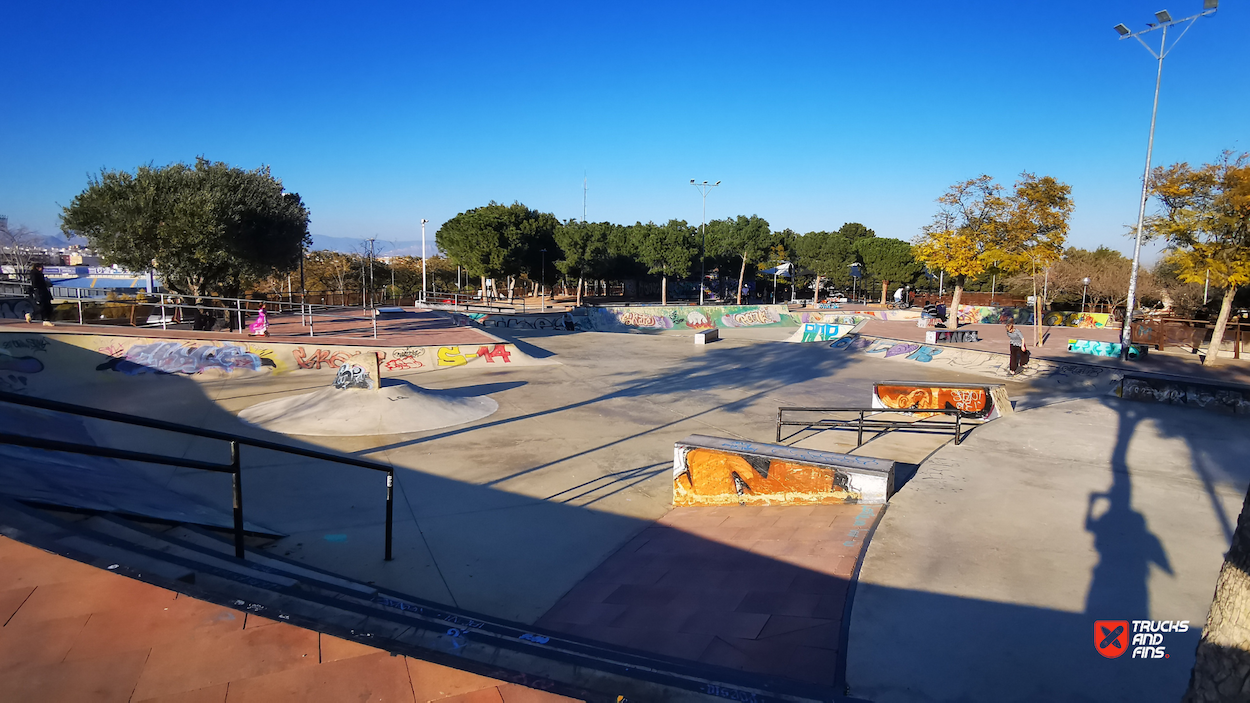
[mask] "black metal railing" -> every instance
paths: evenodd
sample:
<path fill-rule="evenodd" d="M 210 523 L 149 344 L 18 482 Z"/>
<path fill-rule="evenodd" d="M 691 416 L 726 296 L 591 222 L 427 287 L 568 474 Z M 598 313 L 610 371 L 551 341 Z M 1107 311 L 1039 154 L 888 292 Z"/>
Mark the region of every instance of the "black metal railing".
<path fill-rule="evenodd" d="M 857 447 L 862 446 L 865 429 L 874 432 L 893 430 L 918 430 L 917 424 L 934 416 L 954 416 L 954 423 L 930 423 L 922 429 L 944 430 L 941 424 L 948 424 L 953 428 L 955 444 L 960 444 L 962 437 L 962 418 L 968 413 L 955 409 L 909 409 L 842 407 L 778 407 L 776 426 L 776 442 L 781 443 L 782 426 L 795 426 L 807 428 L 834 429 L 858 429 Z M 844 419 L 788 420 L 783 417 L 785 412 L 857 413 L 857 417 Z M 885 413 L 892 414 L 927 415 L 917 420 L 906 420 L 890 418 L 874 417 Z"/>
<path fill-rule="evenodd" d="M 84 406 L 0 391 L 0 402 L 116 422 L 222 441 L 229 443 L 231 460 L 228 465 L 58 440 L 0 433 L 0 443 L 39 449 L 182 467 L 232 474 L 233 524 L 236 557 L 244 558 L 244 530 L 241 475 L 240 445 L 244 445 L 373 470 L 386 472 L 385 545 L 385 560 L 392 560 L 394 468 L 385 464 L 211 430 Z"/>

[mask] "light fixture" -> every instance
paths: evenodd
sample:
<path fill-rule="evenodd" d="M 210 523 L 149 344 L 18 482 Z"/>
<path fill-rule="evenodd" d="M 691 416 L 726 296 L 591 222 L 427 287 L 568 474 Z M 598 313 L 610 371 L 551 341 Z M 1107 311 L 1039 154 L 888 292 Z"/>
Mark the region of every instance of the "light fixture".
<path fill-rule="evenodd" d="M 1204 10 L 1213 10 L 1217 9 L 1218 5 L 1218 0 L 1204 0 L 1203 6 Z"/>
<path fill-rule="evenodd" d="M 1162 10 L 1155 13 L 1156 17 L 1161 24 L 1165 24 L 1172 21 L 1170 14 L 1167 10 Z"/>
<path fill-rule="evenodd" d="M 1122 23 L 1115 26 L 1114 29 L 1123 37 L 1128 36 L 1131 32 L 1129 28 Z"/>

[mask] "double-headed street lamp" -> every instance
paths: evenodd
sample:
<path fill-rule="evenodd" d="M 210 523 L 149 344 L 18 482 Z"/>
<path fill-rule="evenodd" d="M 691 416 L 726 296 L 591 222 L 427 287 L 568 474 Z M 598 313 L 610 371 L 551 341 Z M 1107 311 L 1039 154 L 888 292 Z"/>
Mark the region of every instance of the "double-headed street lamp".
<path fill-rule="evenodd" d="M 1158 67 L 1146 162 L 1143 179 L 1136 236 L 1125 315 L 1121 332 L 1122 359 L 1128 360 L 1131 346 L 1132 317 L 1136 303 L 1136 295 L 1144 221 L 1144 214 L 1148 198 L 1153 142 L 1163 62 L 1166 56 L 1197 19 L 1216 12 L 1219 0 L 1204 0 L 1202 13 L 1174 21 L 1167 9 L 1155 13 L 1158 24 L 1149 24 L 1147 29 L 1135 33 L 1122 23 L 1113 28 L 1119 33 L 1120 39 L 1135 38 L 1157 59 Z M 1142 40 L 1141 35 L 1160 29 L 1163 33 L 1158 53 Z M 1177 25 L 1186 25 L 1170 48 L 1166 44 L 1168 29 Z"/>
<path fill-rule="evenodd" d="M 425 226 L 429 221 L 423 218 L 421 221 L 422 245 L 422 284 L 421 299 L 422 303 L 426 302 L 427 297 L 426 288 L 427 290 L 426 263 Z"/>
<path fill-rule="evenodd" d="M 699 304 L 704 305 L 705 259 L 706 229 L 706 197 L 711 188 L 721 185 L 721 181 L 711 184 L 707 181 L 703 181 L 702 184 L 697 184 L 695 180 L 691 179 L 690 184 L 699 189 L 703 197 L 702 241 L 700 251 L 701 276 L 699 283 Z"/>

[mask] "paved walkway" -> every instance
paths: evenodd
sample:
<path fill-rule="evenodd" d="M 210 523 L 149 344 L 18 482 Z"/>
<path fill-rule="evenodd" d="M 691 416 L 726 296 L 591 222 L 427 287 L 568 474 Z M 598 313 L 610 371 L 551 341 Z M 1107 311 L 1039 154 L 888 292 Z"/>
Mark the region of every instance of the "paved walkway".
<path fill-rule="evenodd" d="M 947 445 L 921 465 L 916 475 L 893 497 L 867 552 L 854 599 L 848 654 L 849 693 L 881 703 L 1072 701 L 1179 701 L 1185 688 L 1215 583 L 1250 477 L 1245 459 L 1244 418 L 1186 408 L 1101 397 L 1057 403 L 1007 416 L 977 429 L 959 446 Z M 1103 658 L 1091 644 L 1095 620 L 1189 620 L 1189 632 L 1165 635 L 1166 659 Z"/>
<path fill-rule="evenodd" d="M 842 623 L 848 587 L 870 531 L 883 506 L 817 505 L 813 506 L 738 506 L 677 508 L 633 538 L 564 595 L 556 605 L 538 620 L 539 626 L 656 654 L 829 687 L 834 687 L 842 641 Z"/>
<path fill-rule="evenodd" d="M 0 700 L 48 703 L 300 703 L 357 701 L 427 703 L 559 703 L 570 699 L 406 657 L 394 656 L 378 649 L 211 604 L 60 557 L 0 536 Z"/>

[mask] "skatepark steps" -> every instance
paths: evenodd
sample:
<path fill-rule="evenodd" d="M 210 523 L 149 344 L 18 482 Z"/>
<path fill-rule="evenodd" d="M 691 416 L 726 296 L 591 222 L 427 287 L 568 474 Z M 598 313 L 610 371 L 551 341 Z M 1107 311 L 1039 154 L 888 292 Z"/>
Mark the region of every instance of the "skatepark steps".
<path fill-rule="evenodd" d="M 892 490 L 895 466 L 893 461 L 815 450 L 698 435 L 691 435 L 675 444 L 673 469 L 674 501 L 675 506 L 749 504 L 753 505 L 885 503 Z"/>
<path fill-rule="evenodd" d="M 65 557 L 205 601 L 404 655 L 537 689 L 594 702 L 639 701 L 706 701 L 717 699 L 769 702 L 850 701 L 830 694 L 827 688 L 658 656 L 541 630 L 533 626 L 495 619 L 358 582 L 272 555 L 249 550 L 245 560 L 234 557 L 231 541 L 199 528 L 151 524 L 98 514 L 68 516 L 0 498 L 0 534 Z"/>

